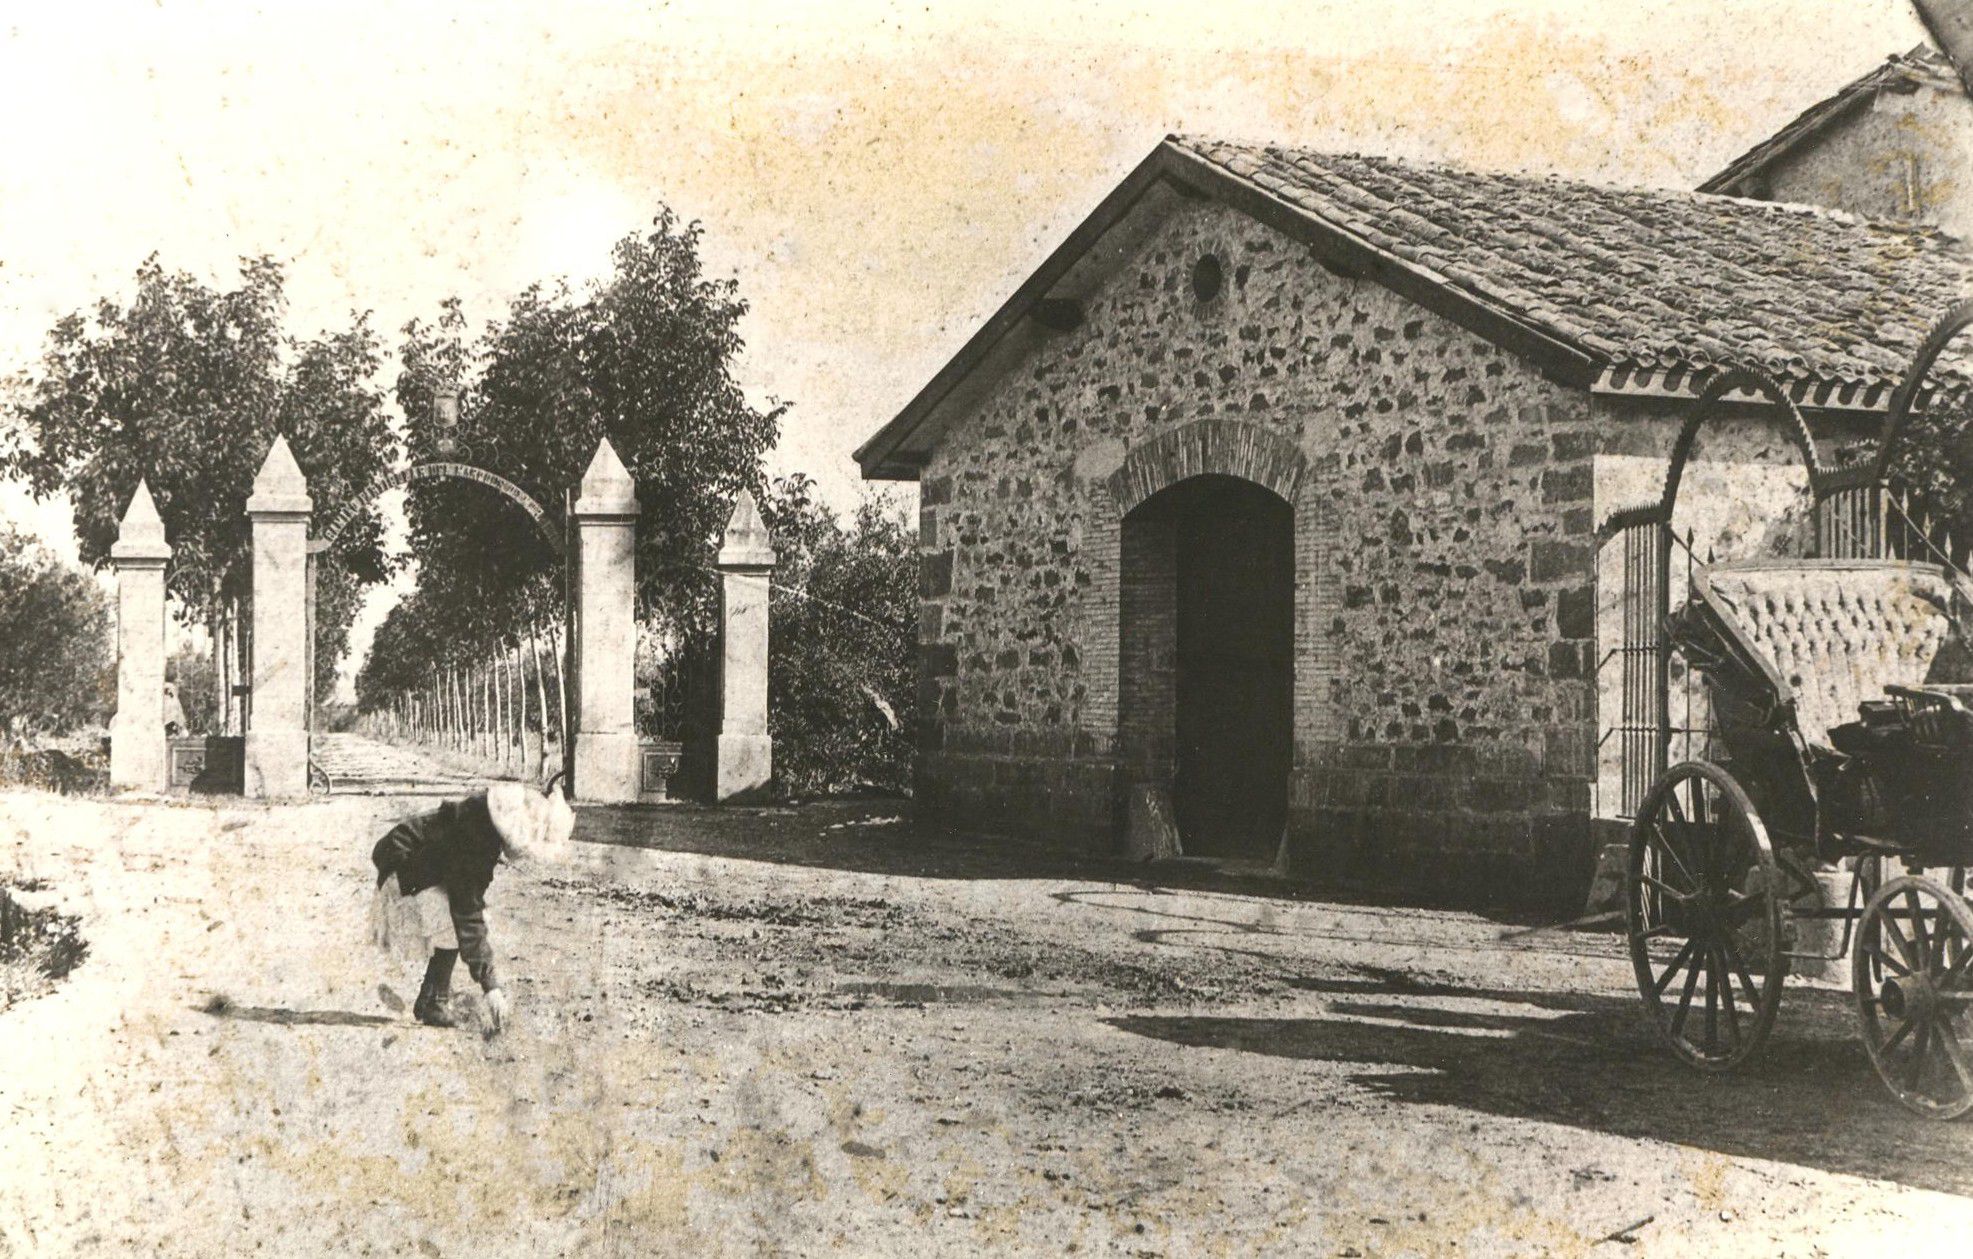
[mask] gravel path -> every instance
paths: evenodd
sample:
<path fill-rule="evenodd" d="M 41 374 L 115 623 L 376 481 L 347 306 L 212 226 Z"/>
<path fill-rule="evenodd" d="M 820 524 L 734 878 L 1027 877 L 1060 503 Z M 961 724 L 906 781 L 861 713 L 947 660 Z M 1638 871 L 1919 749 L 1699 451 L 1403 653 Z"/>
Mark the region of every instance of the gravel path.
<path fill-rule="evenodd" d="M 334 791 L 346 793 L 414 795 L 459 795 L 485 780 L 468 771 L 408 746 L 388 743 L 354 732 L 316 734 L 312 742 L 311 759 L 331 780 Z"/>
<path fill-rule="evenodd" d="M 583 811 L 576 859 L 553 872 L 502 871 L 493 888 L 495 942 L 518 999 L 518 1027 L 500 1039 L 420 1028 L 403 1013 L 417 976 L 388 970 L 362 943 L 368 844 L 391 819 L 428 801 L 346 797 L 296 807 L 122 804 L 0 794 L 0 873 L 41 878 L 90 935 L 90 958 L 61 988 L 0 1015 L 0 1254 L 1253 1254 L 1883 1254 L 1896 1245 L 1954 1254 L 1973 1231 L 1973 1128 L 1909 1121 L 1880 1093 L 1835 990 L 1793 989 L 1764 1068 L 1722 1081 L 1679 1069 L 1649 1038 L 1611 936 L 1549 934 L 1503 941 L 1503 924 L 1472 915 L 1295 898 L 1261 885 L 1154 886 L 1014 847 L 914 833 L 889 803 L 723 812 L 684 808 Z"/>

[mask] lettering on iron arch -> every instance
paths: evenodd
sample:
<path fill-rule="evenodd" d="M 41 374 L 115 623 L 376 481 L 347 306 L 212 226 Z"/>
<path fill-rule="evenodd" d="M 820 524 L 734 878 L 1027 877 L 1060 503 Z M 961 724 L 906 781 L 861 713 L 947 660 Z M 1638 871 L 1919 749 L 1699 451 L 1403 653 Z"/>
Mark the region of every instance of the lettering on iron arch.
<path fill-rule="evenodd" d="M 473 465 L 453 462 L 436 462 L 417 465 L 379 478 L 332 519 L 327 529 L 311 543 L 311 550 L 319 552 L 328 550 L 344 530 L 370 503 L 389 490 L 415 481 L 443 478 L 472 480 L 496 489 L 527 513 L 556 554 L 562 554 L 562 542 L 547 522 L 545 510 L 534 499 L 512 482 L 490 471 Z"/>

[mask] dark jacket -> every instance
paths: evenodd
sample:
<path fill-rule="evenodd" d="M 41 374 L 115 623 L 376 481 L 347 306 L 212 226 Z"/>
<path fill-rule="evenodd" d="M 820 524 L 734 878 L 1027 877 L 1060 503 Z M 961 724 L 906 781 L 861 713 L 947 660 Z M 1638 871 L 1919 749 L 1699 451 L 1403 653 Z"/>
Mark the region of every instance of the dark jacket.
<path fill-rule="evenodd" d="M 498 986 L 485 918 L 485 893 L 504 848 L 491 822 L 484 792 L 397 824 L 373 847 L 372 857 L 381 881 L 395 875 L 401 894 L 411 897 L 431 887 L 445 888 L 460 952 L 474 978 L 486 992 Z"/>

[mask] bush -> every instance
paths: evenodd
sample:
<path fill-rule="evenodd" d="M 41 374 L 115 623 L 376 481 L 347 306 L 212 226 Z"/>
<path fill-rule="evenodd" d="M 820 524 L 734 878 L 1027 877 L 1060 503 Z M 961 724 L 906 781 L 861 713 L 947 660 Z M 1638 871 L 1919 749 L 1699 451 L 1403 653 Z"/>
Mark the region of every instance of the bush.
<path fill-rule="evenodd" d="M 777 777 L 793 792 L 812 794 L 874 789 L 901 793 L 908 789 L 914 740 L 916 599 L 914 542 L 901 511 L 885 499 L 865 499 L 847 526 L 814 500 L 808 479 L 794 476 L 773 486 L 762 508 L 778 554 L 770 622 L 770 730 L 774 738 Z"/>
<path fill-rule="evenodd" d="M 80 935 L 78 919 L 47 908 L 29 909 L 16 902 L 6 885 L 0 885 L 0 1011 L 21 1000 L 48 990 L 54 982 L 66 977 L 87 955 L 87 945 Z M 38 890 L 22 884 L 21 891 Z"/>
<path fill-rule="evenodd" d="M 318 703 L 316 722 L 318 730 L 334 733 L 345 733 L 357 730 L 360 713 L 356 705 L 339 701 L 322 701 Z"/>
<path fill-rule="evenodd" d="M 184 734 L 201 734 L 217 733 L 214 664 L 210 649 L 185 645 L 172 655 L 168 664 L 168 677 L 175 687 L 178 700 L 185 719 Z"/>
<path fill-rule="evenodd" d="M 100 794 L 108 789 L 108 757 L 100 751 L 85 753 L 57 748 L 0 750 L 0 787 L 15 786 L 43 790 L 67 795 Z"/>
<path fill-rule="evenodd" d="M 107 598 L 91 576 L 53 556 L 41 543 L 0 525 L 0 733 L 16 741 L 62 734 L 106 724 L 114 702 L 114 655 Z"/>

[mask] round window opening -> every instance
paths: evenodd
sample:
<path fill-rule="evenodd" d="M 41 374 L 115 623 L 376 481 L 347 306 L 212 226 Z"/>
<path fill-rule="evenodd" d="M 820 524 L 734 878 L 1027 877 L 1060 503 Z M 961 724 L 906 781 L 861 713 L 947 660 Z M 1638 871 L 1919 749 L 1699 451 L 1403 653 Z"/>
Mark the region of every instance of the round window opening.
<path fill-rule="evenodd" d="M 1219 295 L 1223 287 L 1224 275 L 1222 263 L 1216 254 L 1206 254 L 1197 261 L 1192 271 L 1192 286 L 1196 299 L 1201 302 L 1210 302 Z"/>

